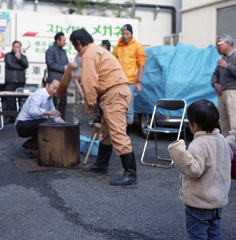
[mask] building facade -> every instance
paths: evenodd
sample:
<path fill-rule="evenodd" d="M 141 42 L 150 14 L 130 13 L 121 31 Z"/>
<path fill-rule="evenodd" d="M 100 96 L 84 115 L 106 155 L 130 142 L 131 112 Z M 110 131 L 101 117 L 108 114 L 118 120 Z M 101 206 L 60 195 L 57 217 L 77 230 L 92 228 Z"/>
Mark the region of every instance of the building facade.
<path fill-rule="evenodd" d="M 215 44 L 216 36 L 223 33 L 226 33 L 231 35 L 236 44 L 236 29 L 235 25 L 236 21 L 236 1 L 228 0 L 182 0 L 182 8 L 180 11 L 182 15 L 182 44 L 192 44 L 196 47 L 201 48 L 205 48 L 211 44 Z"/>

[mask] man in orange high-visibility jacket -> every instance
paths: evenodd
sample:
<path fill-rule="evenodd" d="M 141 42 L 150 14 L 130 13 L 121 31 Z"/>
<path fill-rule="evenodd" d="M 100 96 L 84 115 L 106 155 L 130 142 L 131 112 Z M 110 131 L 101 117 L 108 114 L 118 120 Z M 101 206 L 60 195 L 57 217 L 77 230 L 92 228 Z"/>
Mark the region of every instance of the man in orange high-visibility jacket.
<path fill-rule="evenodd" d="M 131 103 L 127 113 L 127 117 L 126 121 L 127 125 L 127 133 L 129 133 L 129 127 L 133 124 L 134 118 L 133 104 L 134 100 L 134 93 L 136 90 L 140 92 L 142 88 L 142 82 L 143 72 L 145 65 L 146 55 L 143 48 L 142 44 L 136 41 L 133 37 L 133 32 L 131 24 L 125 24 L 122 29 L 122 36 L 119 40 L 118 43 L 114 49 L 113 55 L 117 58 L 121 65 L 129 82 L 129 85 L 132 95 Z"/>

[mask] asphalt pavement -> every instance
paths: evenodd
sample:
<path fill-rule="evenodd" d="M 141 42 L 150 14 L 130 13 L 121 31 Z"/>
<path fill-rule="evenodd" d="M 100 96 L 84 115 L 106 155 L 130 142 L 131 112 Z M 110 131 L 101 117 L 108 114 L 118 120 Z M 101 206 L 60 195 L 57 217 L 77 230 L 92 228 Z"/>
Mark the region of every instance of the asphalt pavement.
<path fill-rule="evenodd" d="M 122 187 L 109 185 L 109 180 L 115 177 L 119 177 L 123 172 L 120 160 L 113 152 L 109 167 L 109 173 L 105 175 L 86 172 L 81 169 L 71 169 L 33 172 L 29 173 L 22 171 L 12 162 L 12 158 L 30 159 L 31 155 L 29 151 L 21 147 L 25 139 L 18 137 L 14 125 L 10 124 L 5 126 L 0 132 L 0 240 L 183 240 L 188 239 L 185 226 L 185 218 L 184 207 L 179 198 L 179 173 L 173 165 L 169 170 L 141 165 L 140 160 L 145 140 L 141 136 L 137 126 L 133 127 L 130 135 L 137 162 L 138 181 L 136 185 Z M 223 239 L 228 240 L 235 239 L 236 232 L 235 228 L 236 216 L 236 180 L 232 180 L 229 198 L 229 204 L 224 208 L 221 227 Z M 80 127 L 80 134 L 91 138 L 93 129 L 87 124 L 87 117 L 84 113 Z M 160 148 L 163 155 L 168 155 L 167 147 L 168 143 L 174 140 L 173 136 L 169 137 L 161 136 Z M 152 140 L 146 154 L 148 161 L 154 159 L 154 146 Z M 67 110 L 67 121 L 71 123 L 71 112 Z M 90 157 L 88 165 L 95 161 L 95 157 Z M 192 136 L 188 133 L 188 143 Z M 81 160 L 86 156 L 82 153 Z"/>

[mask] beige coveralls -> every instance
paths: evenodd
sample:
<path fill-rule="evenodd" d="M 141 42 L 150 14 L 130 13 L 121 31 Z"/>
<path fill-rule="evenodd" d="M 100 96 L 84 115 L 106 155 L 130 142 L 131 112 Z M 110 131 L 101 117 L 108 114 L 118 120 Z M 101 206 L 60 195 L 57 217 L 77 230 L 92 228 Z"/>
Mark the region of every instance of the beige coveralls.
<path fill-rule="evenodd" d="M 128 81 L 120 64 L 116 58 L 111 53 L 99 46 L 91 42 L 88 46 L 83 47 L 79 55 L 82 57 L 81 66 L 82 64 L 81 77 L 85 100 L 90 110 L 93 110 L 96 104 L 97 96 L 100 96 L 99 105 L 103 111 L 103 115 L 101 121 L 101 132 L 102 136 L 100 142 L 104 144 L 112 144 L 115 149 L 118 156 L 123 154 L 132 152 L 131 142 L 129 137 L 126 133 L 126 113 L 131 101 L 131 93 L 128 85 Z"/>

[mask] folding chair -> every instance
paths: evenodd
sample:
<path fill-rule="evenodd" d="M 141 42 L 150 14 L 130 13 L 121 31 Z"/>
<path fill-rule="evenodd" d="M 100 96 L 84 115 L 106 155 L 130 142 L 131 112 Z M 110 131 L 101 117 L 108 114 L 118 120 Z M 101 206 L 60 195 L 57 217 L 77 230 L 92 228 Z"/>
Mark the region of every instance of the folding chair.
<path fill-rule="evenodd" d="M 160 157 L 158 153 L 157 140 L 157 133 L 165 133 L 169 134 L 173 133 L 177 134 L 177 140 L 179 140 L 181 132 L 184 132 L 184 140 L 186 135 L 185 131 L 185 127 L 184 120 L 186 108 L 186 104 L 185 100 L 175 99 L 161 99 L 156 102 L 156 103 L 154 107 L 151 119 L 150 126 L 146 129 L 145 130 L 147 131 L 147 135 L 142 154 L 141 159 L 141 164 L 155 167 L 170 168 L 173 164 L 173 160 L 168 158 L 162 157 Z M 172 110 L 182 110 L 182 117 L 177 119 L 172 119 L 174 118 L 168 115 L 170 114 L 166 114 L 165 125 L 173 125 L 173 122 L 179 126 L 178 128 L 174 127 L 168 127 L 156 126 L 156 120 L 158 123 L 158 116 L 159 116 L 160 119 L 160 115 L 157 115 L 156 114 L 157 111 L 162 109 L 163 110 L 167 111 Z M 165 164 L 151 163 L 144 162 L 144 157 L 146 150 L 149 138 L 151 133 L 154 133 L 155 139 L 155 147 L 156 161 L 163 161 L 162 163 L 166 162 Z"/>
<path fill-rule="evenodd" d="M 35 87 L 20 87 L 16 89 L 15 92 L 20 93 L 32 93 L 36 91 L 38 89 Z M 18 112 L 20 111 L 20 107 L 19 100 L 20 99 L 16 98 L 16 107 Z"/>

